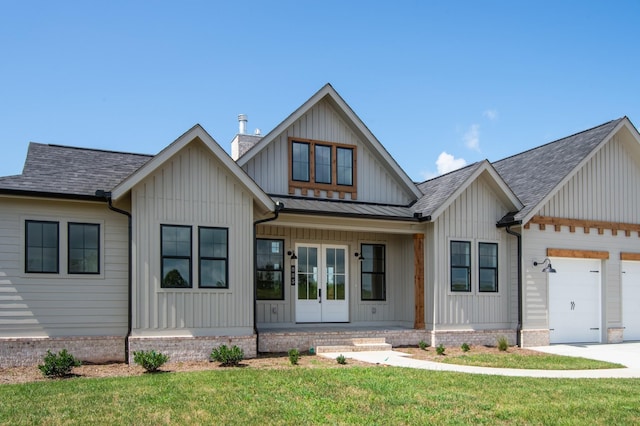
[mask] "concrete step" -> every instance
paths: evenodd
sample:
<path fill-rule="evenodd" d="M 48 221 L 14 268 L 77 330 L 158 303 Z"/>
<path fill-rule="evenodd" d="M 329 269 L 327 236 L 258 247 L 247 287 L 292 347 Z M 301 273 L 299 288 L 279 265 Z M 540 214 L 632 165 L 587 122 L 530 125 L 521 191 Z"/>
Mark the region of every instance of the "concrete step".
<path fill-rule="evenodd" d="M 315 352 L 318 353 L 333 353 L 352 352 L 375 351 L 386 351 L 392 349 L 392 345 L 387 343 L 386 342 L 385 338 L 355 338 L 351 339 L 329 339 L 316 341 Z"/>

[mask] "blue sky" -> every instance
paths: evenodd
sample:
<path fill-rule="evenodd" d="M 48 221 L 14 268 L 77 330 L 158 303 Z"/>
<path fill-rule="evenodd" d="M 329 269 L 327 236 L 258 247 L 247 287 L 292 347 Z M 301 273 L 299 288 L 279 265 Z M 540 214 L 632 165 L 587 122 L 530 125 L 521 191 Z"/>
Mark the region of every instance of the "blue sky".
<path fill-rule="evenodd" d="M 271 130 L 326 83 L 331 83 L 413 180 L 422 180 L 461 164 L 486 159 L 493 161 L 626 115 L 637 125 L 640 121 L 640 1 L 599 2 L 567 1 L 324 1 L 28 1 L 3 0 L 0 7 L 0 175 L 20 174 L 29 141 L 154 154 L 198 122 L 227 150 L 238 128 L 237 114 L 248 114 L 248 129 Z"/>

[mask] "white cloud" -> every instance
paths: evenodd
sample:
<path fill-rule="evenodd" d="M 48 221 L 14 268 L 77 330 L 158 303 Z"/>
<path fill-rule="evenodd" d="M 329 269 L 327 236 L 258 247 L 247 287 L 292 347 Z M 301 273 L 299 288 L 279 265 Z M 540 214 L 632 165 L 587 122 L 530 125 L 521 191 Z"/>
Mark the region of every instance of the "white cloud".
<path fill-rule="evenodd" d="M 493 121 L 497 120 L 498 116 L 498 111 L 496 110 L 490 109 L 483 111 L 483 116 L 487 118 L 492 121 Z"/>
<path fill-rule="evenodd" d="M 458 169 L 463 167 L 467 165 L 467 161 L 462 158 L 456 158 L 452 155 L 446 152 L 442 152 L 438 157 L 436 161 L 437 169 L 439 175 L 444 174 Z"/>
<path fill-rule="evenodd" d="M 477 124 L 472 124 L 468 131 L 464 134 L 463 139 L 465 144 L 468 148 L 473 150 L 480 151 L 479 144 L 480 143 L 479 138 L 479 130 L 480 126 Z"/>

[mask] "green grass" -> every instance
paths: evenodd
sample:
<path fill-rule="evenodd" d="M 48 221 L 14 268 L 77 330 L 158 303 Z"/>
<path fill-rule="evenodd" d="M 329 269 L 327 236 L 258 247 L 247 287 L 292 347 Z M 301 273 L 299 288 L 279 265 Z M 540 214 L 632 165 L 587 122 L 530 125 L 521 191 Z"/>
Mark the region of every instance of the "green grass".
<path fill-rule="evenodd" d="M 475 354 L 471 353 L 458 356 L 439 359 L 440 362 L 452 364 L 487 367 L 504 368 L 529 369 L 558 370 L 583 370 L 596 369 L 625 368 L 624 365 L 583 358 L 554 355 L 540 355 L 532 356 L 506 353 L 496 354 L 489 354 L 485 353 Z"/>
<path fill-rule="evenodd" d="M 443 424 L 478 423 L 491 424 L 533 423 L 540 424 L 640 424 L 640 379 L 553 379 L 521 378 L 428 371 L 387 367 L 354 367 L 349 368 L 264 370 L 239 369 L 181 373 L 148 374 L 126 378 L 88 379 L 80 378 L 14 385 L 0 385 L 0 424 L 229 424 Z"/>

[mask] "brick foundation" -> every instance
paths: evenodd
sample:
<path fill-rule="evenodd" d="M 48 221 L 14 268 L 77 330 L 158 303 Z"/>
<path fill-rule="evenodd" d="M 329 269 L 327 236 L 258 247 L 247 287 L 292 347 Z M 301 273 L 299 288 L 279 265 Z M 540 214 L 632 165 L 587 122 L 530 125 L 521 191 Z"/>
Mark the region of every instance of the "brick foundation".
<path fill-rule="evenodd" d="M 550 337 L 548 329 L 532 329 L 528 330 L 521 330 L 521 341 L 522 347 L 527 347 L 546 346 L 550 345 Z"/>
<path fill-rule="evenodd" d="M 75 357 L 84 362 L 98 363 L 121 362 L 125 361 L 125 337 L 83 337 L 5 338 L 0 339 L 0 368 L 19 366 L 30 366 L 42 363 L 47 351 L 58 352 L 65 349 Z"/>
<path fill-rule="evenodd" d="M 607 343 L 622 343 L 624 339 L 624 328 L 620 327 L 612 327 L 607 329 Z"/>
<path fill-rule="evenodd" d="M 133 351 L 152 350 L 164 353 L 169 356 L 169 362 L 184 361 L 203 361 L 208 360 L 213 348 L 218 347 L 224 344 L 230 347 L 235 345 L 243 350 L 245 358 L 256 358 L 256 338 L 254 334 L 250 336 L 224 336 L 172 337 L 161 336 L 163 337 L 130 337 L 129 342 L 129 355 L 130 363 L 133 363 Z"/>
<path fill-rule="evenodd" d="M 431 331 L 431 346 L 437 346 L 441 344 L 444 346 L 458 347 L 464 343 L 471 345 L 496 346 L 498 338 L 503 336 L 507 338 L 508 343 L 512 346 L 516 344 L 516 330 L 504 329 L 502 330 L 439 330 Z"/>

